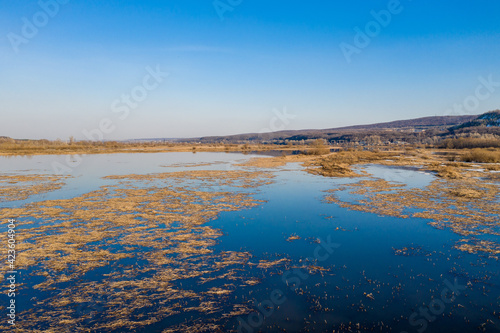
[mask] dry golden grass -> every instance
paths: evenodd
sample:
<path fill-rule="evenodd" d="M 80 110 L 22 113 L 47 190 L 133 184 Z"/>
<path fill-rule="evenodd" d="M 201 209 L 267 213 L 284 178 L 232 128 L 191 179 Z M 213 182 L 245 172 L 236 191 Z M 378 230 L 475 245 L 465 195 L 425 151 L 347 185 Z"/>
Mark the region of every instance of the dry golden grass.
<path fill-rule="evenodd" d="M 244 273 L 247 265 L 263 270 L 281 269 L 289 264 L 289 260 L 273 258 L 252 263 L 250 253 L 240 251 L 215 253 L 214 247 L 223 233 L 205 224 L 224 211 L 234 211 L 256 206 L 261 203 L 247 194 L 239 192 L 243 188 L 256 188 L 272 181 L 272 175 L 265 172 L 243 171 L 183 171 L 179 172 L 145 175 L 109 176 L 118 183 L 69 200 L 54 200 L 34 203 L 24 207 L 0 210 L 0 218 L 16 218 L 27 221 L 34 216 L 44 221 L 43 225 L 27 229 L 18 239 L 20 245 L 17 263 L 20 269 L 34 269 L 33 273 L 43 280 L 35 287 L 51 296 L 37 301 L 33 309 L 21 314 L 24 319 L 18 331 L 33 332 L 41 322 L 49 323 L 54 331 L 75 328 L 90 319 L 90 315 L 78 313 L 77 308 L 105 296 L 103 315 L 109 320 L 94 323 L 90 331 L 137 329 L 174 315 L 191 311 L 215 314 L 223 319 L 249 311 L 244 304 L 235 304 L 231 312 L 223 312 L 220 305 L 224 298 L 230 296 L 235 288 L 259 284 L 259 279 Z M 498 187 L 475 177 L 499 175 L 477 169 L 467 163 L 450 163 L 446 151 L 408 150 L 388 152 L 348 151 L 325 156 L 305 155 L 254 159 L 244 166 L 268 168 L 280 167 L 292 162 L 301 162 L 313 173 L 331 176 L 355 175 L 351 168 L 355 164 L 372 163 L 391 165 L 411 165 L 434 171 L 441 177 L 425 189 L 409 189 L 380 180 L 366 180 L 345 187 L 366 197 L 356 204 L 342 202 L 333 194 L 326 198 L 347 208 L 379 214 L 406 217 L 412 216 L 426 218 L 437 228 L 447 227 L 466 238 L 455 246 L 463 251 L 487 253 L 493 257 L 498 255 L 498 244 L 476 241 L 473 236 L 496 233 L 500 211 L 495 200 L 498 196 Z M 88 273 L 132 258 L 143 265 L 113 269 L 98 281 L 79 280 Z M 196 281 L 199 287 L 196 292 L 179 284 L 187 280 Z M 217 327 L 217 323 L 207 322 L 197 326 L 201 331 Z M 321 273 L 325 270 L 318 266 L 303 266 L 311 273 Z M 180 331 L 191 328 L 181 324 L 166 331 Z M 212 191 L 214 186 L 232 187 L 227 191 Z M 181 151 L 190 147 L 168 147 L 169 151 Z M 207 147 L 207 149 L 242 149 L 238 147 Z M 161 151 L 162 147 L 144 147 L 152 152 Z M 196 180 L 196 189 L 185 185 Z M 418 212 L 407 213 L 406 208 L 416 208 Z M 149 317 L 133 317 L 148 311 Z M 488 165 L 488 170 L 496 170 L 496 165 Z M 210 283 L 219 282 L 216 288 Z"/>
<path fill-rule="evenodd" d="M 325 155 L 330 153 L 330 147 L 326 145 L 323 141 L 323 140 L 318 139 L 314 141 L 308 146 L 311 148 L 304 152 L 309 155 Z"/>
<path fill-rule="evenodd" d="M 467 242 L 472 242 L 476 236 L 486 234 L 499 236 L 498 228 L 500 224 L 498 217 L 500 213 L 500 207 L 497 202 L 500 191 L 498 184 L 491 184 L 488 180 L 466 177 L 461 177 L 457 179 L 442 178 L 434 181 L 424 189 L 417 188 L 407 189 L 401 185 L 393 184 L 384 180 L 378 179 L 360 181 L 356 183 L 345 185 L 343 189 L 354 194 L 362 195 L 364 197 L 355 203 L 341 201 L 336 194 L 340 189 L 332 189 L 330 194 L 325 197 L 327 202 L 332 202 L 349 209 L 377 214 L 404 218 L 413 217 L 429 219 L 429 224 L 439 228 L 447 227 L 456 233 L 466 237 Z M 497 247 L 490 247 L 488 242 L 481 242 L 472 247 L 467 247 L 468 251 L 474 250 L 489 254 L 492 258 L 497 258 Z M 460 246 L 456 248 L 464 250 L 465 246 Z"/>
<path fill-rule="evenodd" d="M 328 156 L 319 158 L 310 162 L 310 165 L 314 167 L 308 170 L 310 173 L 333 177 L 350 177 L 360 175 L 351 170 L 351 166 L 355 164 L 370 163 L 377 161 L 392 159 L 393 160 L 398 158 L 397 153 L 384 152 L 362 151 L 354 151 L 341 151 L 343 152 L 329 154 Z"/>
<path fill-rule="evenodd" d="M 445 148 L 452 149 L 476 148 L 495 147 L 500 147 L 500 138 L 497 136 L 489 135 L 489 137 L 478 138 L 468 137 L 464 137 L 452 139 L 446 139 L 442 142 L 441 146 Z"/>
<path fill-rule="evenodd" d="M 487 163 L 500 163 L 500 149 L 483 149 L 477 148 L 466 152 L 462 157 L 462 160 L 466 162 Z"/>
<path fill-rule="evenodd" d="M 463 178 L 462 173 L 455 167 L 449 164 L 444 165 L 440 165 L 432 164 L 426 168 L 428 169 L 426 170 L 435 171 L 437 175 L 438 176 L 442 178 L 453 179 L 458 179 Z"/>
<path fill-rule="evenodd" d="M 4 174 L 0 176 L 0 201 L 6 202 L 8 201 L 25 200 L 34 195 L 51 192 L 60 188 L 65 184 L 64 180 L 69 176 L 48 175 L 28 175 Z"/>
<path fill-rule="evenodd" d="M 462 188 L 458 187 L 460 188 L 455 188 L 450 190 L 449 193 L 453 196 L 459 197 L 463 198 L 474 199 L 482 198 L 485 194 L 484 192 L 476 189 L 466 188 Z"/>
<path fill-rule="evenodd" d="M 291 155 L 276 157 L 261 157 L 251 158 L 250 160 L 237 164 L 239 166 L 249 167 L 264 168 L 275 168 L 284 166 L 289 163 L 306 162 L 318 157 L 314 156 L 308 155 L 299 154 L 301 155 Z"/>
<path fill-rule="evenodd" d="M 72 154 L 97 154 L 120 153 L 144 153 L 167 152 L 241 152 L 279 150 L 285 151 L 298 149 L 297 147 L 271 144 L 228 144 L 216 143 L 212 144 L 157 142 L 118 142 L 108 141 L 104 142 L 96 141 L 80 141 L 71 143 L 58 140 L 54 141 L 42 140 L 16 140 L 13 142 L 0 142 L 0 156 L 21 155 L 49 155 Z M 308 150 L 309 146 L 300 146 L 299 149 Z"/>
<path fill-rule="evenodd" d="M 283 258 L 282 259 L 278 259 L 273 261 L 264 260 L 260 260 L 258 265 L 256 266 L 259 268 L 267 269 L 275 266 L 284 264 L 285 263 L 289 262 L 289 259 Z"/>
<path fill-rule="evenodd" d="M 21 222 L 35 216 L 43 221 L 42 225 L 25 229 L 17 237 L 18 244 L 17 268 L 29 271 L 25 280 L 37 276 L 43 280 L 33 287 L 43 292 L 46 298 L 38 299 L 31 310 L 20 313 L 24 320 L 18 324 L 18 332 L 32 332 L 40 328 L 43 323 L 55 331 L 76 331 L 83 326 L 89 331 L 136 330 L 176 314 L 189 312 L 216 313 L 224 318 L 247 312 L 245 304 L 236 304 L 232 311 L 224 312 L 221 305 L 238 284 L 242 287 L 258 283 L 259 279 L 246 273 L 245 268 L 252 256 L 246 252 L 214 252 L 214 246 L 222 235 L 220 231 L 205 224 L 224 211 L 234 211 L 257 206 L 261 202 L 242 192 L 242 188 L 255 188 L 271 181 L 272 175 L 262 172 L 236 171 L 184 171 L 161 174 L 117 176 L 107 177 L 119 183 L 70 199 L 36 202 L 21 208 L 0 209 L 0 218 L 15 218 Z M 106 320 L 95 321 L 89 326 L 90 312 L 80 313 L 77 309 L 99 305 Z M 94 282 L 84 278 L 87 273 L 110 266 L 109 272 Z M 251 264 L 263 269 L 272 269 L 283 261 L 277 260 L 264 264 Z M 129 264 L 120 269 L 115 265 L 126 258 L 141 265 Z M 196 293 L 188 287 L 191 282 L 199 286 Z M 194 180 L 203 186 L 190 186 L 189 182 Z M 225 185 L 229 191 L 212 190 Z"/>
<path fill-rule="evenodd" d="M 309 154 L 295 155 L 270 158 L 269 157 L 255 158 L 238 165 L 242 166 L 268 168 L 273 168 L 282 167 L 289 163 L 297 162 L 301 162 L 309 173 L 330 177 L 356 177 L 363 176 L 363 173 L 357 173 L 351 168 L 356 165 L 371 163 L 392 166 L 410 166 L 434 172 L 439 177 L 452 180 L 457 179 L 475 177 L 488 177 L 493 180 L 498 179 L 499 175 L 491 172 L 484 172 L 477 166 L 462 162 L 450 162 L 450 155 L 460 159 L 462 154 L 450 150 L 406 149 L 405 150 L 389 151 L 377 151 L 351 150 L 331 153 L 325 156 L 320 156 Z M 496 171 L 500 170 L 500 165 L 492 163 L 481 166 L 488 171 Z"/>

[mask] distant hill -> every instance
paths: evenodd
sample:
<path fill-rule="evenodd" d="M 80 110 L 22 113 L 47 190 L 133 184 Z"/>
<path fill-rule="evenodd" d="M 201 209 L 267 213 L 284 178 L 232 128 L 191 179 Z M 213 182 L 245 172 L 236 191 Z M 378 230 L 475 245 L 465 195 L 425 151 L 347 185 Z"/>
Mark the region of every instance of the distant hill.
<path fill-rule="evenodd" d="M 128 142 L 174 142 L 227 143 L 231 144 L 254 143 L 297 144 L 309 143 L 317 139 L 322 139 L 332 144 L 346 145 L 395 144 L 416 143 L 433 145 L 445 139 L 452 139 L 456 137 L 471 136 L 475 137 L 484 136 L 491 138 L 500 137 L 500 110 L 495 110 L 479 115 L 449 116 L 435 116 L 364 125 L 349 126 L 345 127 L 321 129 L 287 130 L 268 133 L 252 133 L 224 136 L 212 136 L 183 139 L 165 138 L 124 140 Z M 0 143 L 6 143 L 20 141 L 4 136 L 0 136 Z"/>
<path fill-rule="evenodd" d="M 401 120 L 389 122 L 380 123 L 365 125 L 360 125 L 337 128 L 322 130 L 323 131 L 339 131 L 360 130 L 383 129 L 411 128 L 414 127 L 427 127 L 446 126 L 450 126 L 459 124 L 475 119 L 478 115 L 466 115 L 464 116 L 434 116 L 418 118 L 406 120 Z"/>
<path fill-rule="evenodd" d="M 324 129 L 288 130 L 269 133 L 253 133 L 225 136 L 215 136 L 196 138 L 182 141 L 195 141 L 205 143 L 221 142 L 238 143 L 247 141 L 270 142 L 276 143 L 286 141 L 305 141 L 317 139 L 324 139 L 331 142 L 338 141 L 358 141 L 367 136 L 380 136 L 384 139 L 400 141 L 411 135 L 408 133 L 421 133 L 431 130 L 431 133 L 446 131 L 451 127 L 474 121 L 474 120 L 481 116 L 475 115 L 466 115 L 462 116 L 435 116 L 364 125 L 361 125 Z"/>
<path fill-rule="evenodd" d="M 456 126 L 455 125 L 454 129 L 468 128 L 477 127 L 496 127 L 500 126 L 500 110 L 494 110 L 496 111 L 487 112 L 472 120 Z"/>

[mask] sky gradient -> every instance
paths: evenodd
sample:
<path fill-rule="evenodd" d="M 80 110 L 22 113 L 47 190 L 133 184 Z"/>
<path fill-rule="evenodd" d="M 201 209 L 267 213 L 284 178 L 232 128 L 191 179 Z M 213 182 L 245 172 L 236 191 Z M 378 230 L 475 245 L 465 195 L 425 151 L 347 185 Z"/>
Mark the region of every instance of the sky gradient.
<path fill-rule="evenodd" d="M 281 129 L 328 128 L 437 115 L 476 114 L 500 108 L 500 86 L 483 87 L 481 97 L 474 103 L 481 77 L 500 83 L 500 27 L 498 23 L 499 2 L 401 0 L 388 22 L 376 23 L 373 13 L 396 7 L 395 1 L 291 1 L 231 0 L 209 1 L 61 1 L 0 1 L 0 135 L 16 138 L 85 139 L 84 131 L 90 132 L 105 123 L 104 139 L 189 137 L 257 132 L 272 128 L 272 120 L 282 109 L 296 117 L 276 125 Z M 340 45 L 356 45 L 356 30 L 365 33 L 366 25 L 380 29 L 368 31 L 369 44 L 362 47 L 347 60 Z M 169 75 L 157 81 L 147 75 L 158 68 Z M 135 96 L 134 107 L 123 102 L 124 95 Z M 34 33 L 25 25 L 33 25 L 38 31 Z M 122 107 L 128 108 L 126 117 Z"/>

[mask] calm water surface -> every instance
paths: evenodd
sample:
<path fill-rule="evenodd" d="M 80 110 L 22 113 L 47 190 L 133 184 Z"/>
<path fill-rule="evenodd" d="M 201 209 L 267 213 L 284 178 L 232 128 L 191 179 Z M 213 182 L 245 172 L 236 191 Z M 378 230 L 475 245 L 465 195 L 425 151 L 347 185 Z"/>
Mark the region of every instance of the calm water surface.
<path fill-rule="evenodd" d="M 428 220 L 414 218 L 405 219 L 349 210 L 324 201 L 325 191 L 360 179 L 336 179 L 308 174 L 297 164 L 290 164 L 282 168 L 268 170 L 276 174 L 273 183 L 254 189 L 241 189 L 266 202 L 252 209 L 221 213 L 218 218 L 206 224 L 224 232 L 213 251 L 249 251 L 253 260 L 288 258 L 291 262 L 284 270 L 264 270 L 250 267 L 248 274 L 257 276 L 261 283 L 250 287 L 236 288 L 227 301 L 228 309 L 232 304 L 253 301 L 254 314 L 219 320 L 225 331 L 257 332 L 261 331 L 314 332 L 371 332 L 451 332 L 500 331 L 500 265 L 498 261 L 478 254 L 469 254 L 452 248 L 461 237 L 447 229 L 441 230 L 428 225 Z M 215 153 L 160 153 L 156 154 L 117 154 L 84 156 L 81 165 L 72 169 L 71 176 L 61 190 L 34 196 L 28 200 L 1 203 L 1 207 L 21 207 L 28 202 L 75 197 L 117 182 L 101 178 L 110 175 L 142 174 L 189 170 L 237 170 L 243 168 L 233 165 L 254 155 Z M 42 174 L 53 173 L 52 165 L 54 161 L 65 163 L 67 156 L 0 157 L 0 173 Z M 359 168 L 377 177 L 408 187 L 424 187 L 434 180 L 434 175 L 413 169 L 368 165 Z M 192 314 L 175 315 L 145 328 L 142 332 L 161 332 L 172 325 L 210 318 L 221 318 L 221 313 L 197 316 Z M 29 281 L 18 297 L 21 303 L 19 312 L 34 307 Z M 297 268 L 309 263 L 321 269 L 311 272 Z M 407 255 L 397 255 L 395 249 L 412 248 Z M 453 300 L 445 302 L 452 295 L 448 292 L 454 285 L 457 292 Z M 341 192 L 348 200 L 355 201 L 357 197 Z M 292 235 L 300 236 L 296 241 L 286 241 Z M 214 164 L 201 166 L 191 165 L 206 162 Z M 2 295 L 1 302 L 5 304 L 7 297 Z M 182 167 L 177 164 L 186 164 L 191 167 Z M 278 302 L 273 295 L 280 294 Z M 4 224 L 1 232 L 7 231 Z"/>

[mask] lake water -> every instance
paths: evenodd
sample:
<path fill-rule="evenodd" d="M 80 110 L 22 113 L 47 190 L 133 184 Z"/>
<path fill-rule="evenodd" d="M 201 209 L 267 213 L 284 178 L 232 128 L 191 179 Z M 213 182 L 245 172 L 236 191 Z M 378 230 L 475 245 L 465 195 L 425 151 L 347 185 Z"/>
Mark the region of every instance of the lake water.
<path fill-rule="evenodd" d="M 251 197 L 264 202 L 249 209 L 221 212 L 205 225 L 223 233 L 209 249 L 215 254 L 231 251 L 250 253 L 250 264 L 240 267 L 242 276 L 255 279 L 259 283 L 243 285 L 239 281 L 219 279 L 202 284 L 194 278 L 177 278 L 174 283 L 177 288 L 203 293 L 209 288 L 225 286 L 231 293 L 220 297 L 217 309 L 211 312 L 189 311 L 163 315 L 152 323 L 130 331 L 147 332 L 181 331 L 198 324 L 211 322 L 214 326 L 198 331 L 283 332 L 451 332 L 500 331 L 500 265 L 497 259 L 478 254 L 469 254 L 453 247 L 462 237 L 447 229 L 437 229 L 428 224 L 429 220 L 413 218 L 406 219 L 350 210 L 324 200 L 327 191 L 360 179 L 330 178 L 308 174 L 300 165 L 292 163 L 280 168 L 264 169 L 274 174 L 273 182 L 254 188 L 236 188 L 224 185 L 208 187 L 208 191 L 228 191 L 251 193 Z M 61 189 L 33 196 L 26 200 L 1 203 L 1 208 L 22 207 L 29 203 L 78 197 L 104 186 L 116 185 L 118 180 L 102 178 L 111 175 L 148 174 L 200 170 L 245 171 L 260 170 L 236 165 L 255 155 L 216 153 L 169 153 L 139 154 L 109 154 L 84 156 L 80 165 L 71 169 L 71 177 Z M 32 271 L 20 272 L 18 283 L 23 283 L 17 298 L 18 327 L 49 329 L 42 318 L 39 323 L 23 323 L 23 311 L 43 310 L 37 302 L 46 298 L 56 298 L 61 289 L 40 292 L 32 287 L 42 279 L 29 277 Z M 0 157 L 0 173 L 5 174 L 52 174 L 54 162 L 66 163 L 67 156 Z M 359 168 L 376 177 L 411 187 L 424 187 L 434 180 L 434 175 L 413 169 L 368 165 Z M 76 284 L 103 279 L 107 274 L 125 270 L 135 262 L 130 257 L 116 265 L 112 263 L 71 282 Z M 106 310 L 108 303 L 104 300 L 90 320 L 79 324 L 82 331 L 108 319 L 97 312 Z M 236 304 L 245 304 L 255 312 L 224 317 Z M 263 268 L 256 265 L 262 260 L 271 261 L 287 258 L 286 264 Z M 166 296 L 152 307 L 156 309 L 172 301 Z M 0 298 L 1 305 L 7 305 L 8 296 L 4 292 Z M 195 188 L 202 183 L 192 180 L 185 186 Z M 1 234 L 7 234 L 6 223 L 2 223 Z M 102 331 L 118 332 L 129 331 L 123 328 Z M 43 223 L 43 219 L 33 216 L 32 221 Z M 18 223 L 22 232 L 23 218 Z M 291 236 L 299 236 L 294 240 L 287 240 Z M 357 201 L 352 195 L 348 200 Z"/>

